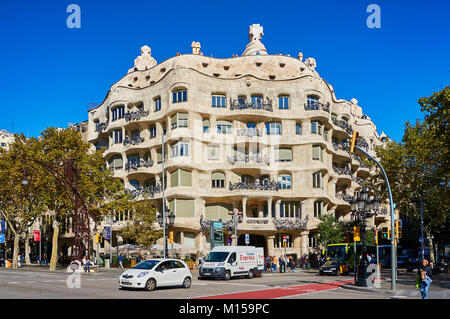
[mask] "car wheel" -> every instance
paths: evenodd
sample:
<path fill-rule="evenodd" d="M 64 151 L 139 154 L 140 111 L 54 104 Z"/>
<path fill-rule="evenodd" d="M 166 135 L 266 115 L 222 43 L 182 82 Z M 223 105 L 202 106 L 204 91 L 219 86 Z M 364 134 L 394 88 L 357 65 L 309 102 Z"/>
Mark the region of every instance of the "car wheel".
<path fill-rule="evenodd" d="M 230 281 L 231 275 L 230 271 L 226 271 L 224 274 L 224 280 L 228 281 L 229 279 Z"/>
<path fill-rule="evenodd" d="M 156 287 L 156 281 L 154 279 L 150 278 L 151 279 L 148 279 L 145 285 L 145 290 L 149 291 L 153 291 Z"/>
<path fill-rule="evenodd" d="M 190 288 L 191 284 L 191 279 L 190 277 L 186 277 L 183 282 L 182 287 L 185 288 Z"/>
<path fill-rule="evenodd" d="M 253 270 L 249 270 L 247 277 L 248 279 L 252 279 L 254 277 L 254 273 Z"/>
<path fill-rule="evenodd" d="M 203 280 L 204 278 L 205 277 L 199 276 L 198 275 L 198 280 Z"/>

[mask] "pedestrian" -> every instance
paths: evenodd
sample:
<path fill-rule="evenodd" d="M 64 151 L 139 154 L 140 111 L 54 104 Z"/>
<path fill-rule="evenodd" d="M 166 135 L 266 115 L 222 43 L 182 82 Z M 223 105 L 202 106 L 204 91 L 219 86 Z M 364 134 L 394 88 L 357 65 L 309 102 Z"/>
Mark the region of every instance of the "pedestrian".
<path fill-rule="evenodd" d="M 120 268 L 122 269 L 124 268 L 123 265 L 124 258 L 122 254 L 120 254 L 118 258 Z"/>
<path fill-rule="evenodd" d="M 292 258 L 290 266 L 291 267 L 291 271 L 295 273 L 296 271 L 296 263 L 294 259 Z"/>
<path fill-rule="evenodd" d="M 282 273 L 282 269 L 283 259 L 281 255 L 278 259 L 279 268 L 279 272 Z"/>
<path fill-rule="evenodd" d="M 198 266 L 201 267 L 201 266 L 204 262 L 204 257 L 202 256 L 200 256 L 198 260 L 199 262 Z"/>
<path fill-rule="evenodd" d="M 432 275 L 432 271 L 428 261 L 427 259 L 423 259 L 422 261 L 422 265 L 419 267 L 418 272 L 419 286 L 422 299 L 427 299 L 428 297 L 429 288 L 432 281 L 431 279 Z M 417 279 L 416 282 L 417 284 Z"/>
<path fill-rule="evenodd" d="M 274 256 L 272 256 L 273 260 L 273 271 L 277 271 L 277 258 Z"/>
<path fill-rule="evenodd" d="M 46 266 L 47 264 L 46 256 L 44 253 L 42 257 L 42 261 Z"/>
<path fill-rule="evenodd" d="M 86 275 L 90 272 L 90 260 L 85 256 L 87 255 L 85 255 L 82 260 L 83 268 L 84 266 L 84 271 Z"/>

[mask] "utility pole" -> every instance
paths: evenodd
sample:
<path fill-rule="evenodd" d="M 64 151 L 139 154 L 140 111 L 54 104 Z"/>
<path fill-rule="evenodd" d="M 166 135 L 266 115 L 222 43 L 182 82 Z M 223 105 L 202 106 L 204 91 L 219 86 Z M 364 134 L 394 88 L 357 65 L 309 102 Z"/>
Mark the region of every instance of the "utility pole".
<path fill-rule="evenodd" d="M 420 209 L 421 227 L 421 249 L 422 259 L 424 259 L 424 241 L 423 218 L 423 198 L 421 194 L 420 199 Z"/>
<path fill-rule="evenodd" d="M 163 229 L 163 259 L 167 258 L 167 252 L 166 223 L 166 219 L 165 214 L 166 210 L 165 203 L 165 184 L 164 180 L 165 176 L 165 170 L 164 166 L 165 162 L 164 138 L 164 133 L 163 131 L 162 138 L 162 203 L 162 209 Z"/>

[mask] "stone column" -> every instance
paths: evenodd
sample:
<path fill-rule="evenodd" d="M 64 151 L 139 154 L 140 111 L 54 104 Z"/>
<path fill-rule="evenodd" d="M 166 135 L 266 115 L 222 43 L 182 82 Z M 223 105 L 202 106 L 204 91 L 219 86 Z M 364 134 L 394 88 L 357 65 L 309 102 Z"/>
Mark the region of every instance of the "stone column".
<path fill-rule="evenodd" d="M 300 243 L 301 247 L 300 248 L 301 256 L 302 256 L 309 253 L 309 244 L 308 239 L 309 231 L 302 231 L 300 235 Z"/>
<path fill-rule="evenodd" d="M 263 218 L 264 216 L 264 210 L 263 203 L 264 202 L 260 201 L 258 203 L 258 218 Z"/>
<path fill-rule="evenodd" d="M 271 235 L 272 236 L 267 236 L 266 238 L 267 250 L 267 254 L 270 256 L 274 256 L 274 242 L 275 236 Z"/>
<path fill-rule="evenodd" d="M 248 197 L 243 197 L 242 200 L 242 206 L 243 218 L 243 222 L 246 222 L 247 217 L 246 214 L 246 206 Z"/>
<path fill-rule="evenodd" d="M 200 231 L 201 232 L 197 233 L 196 240 L 196 245 L 199 251 L 203 254 L 206 250 L 206 238 L 204 234 Z"/>
<path fill-rule="evenodd" d="M 184 245 L 184 232 L 182 231 L 180 231 L 180 244 L 183 245 Z"/>
<path fill-rule="evenodd" d="M 267 208 L 268 213 L 268 217 L 270 221 L 272 217 L 272 206 L 273 198 L 271 197 L 267 199 L 267 204 L 268 210 Z"/>
<path fill-rule="evenodd" d="M 276 201 L 275 208 L 275 216 L 276 218 L 280 218 L 280 209 L 281 199 L 280 199 Z"/>
<path fill-rule="evenodd" d="M 293 242 L 293 252 L 297 254 L 297 258 L 300 259 L 302 255 L 301 242 L 301 235 L 298 233 L 296 233 Z"/>

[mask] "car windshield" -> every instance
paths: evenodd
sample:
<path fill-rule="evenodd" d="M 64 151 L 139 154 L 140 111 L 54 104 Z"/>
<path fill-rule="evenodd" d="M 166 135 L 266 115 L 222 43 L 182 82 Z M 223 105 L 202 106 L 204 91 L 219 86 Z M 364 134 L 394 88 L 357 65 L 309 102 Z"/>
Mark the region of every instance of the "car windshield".
<path fill-rule="evenodd" d="M 229 254 L 229 252 L 211 252 L 207 257 L 205 260 L 205 261 L 210 262 L 221 262 L 225 261 L 227 257 Z"/>
<path fill-rule="evenodd" d="M 155 265 L 159 263 L 159 260 L 146 260 L 139 263 L 133 267 L 131 268 L 136 269 L 149 269 L 147 270 L 154 268 Z"/>
<path fill-rule="evenodd" d="M 327 249 L 328 257 L 332 258 L 341 259 L 345 259 L 346 251 L 346 245 L 337 245 L 335 246 L 328 246 Z"/>
<path fill-rule="evenodd" d="M 326 267 L 334 266 L 338 266 L 339 265 L 338 261 L 334 261 L 330 260 L 331 261 L 327 261 L 324 265 Z"/>

